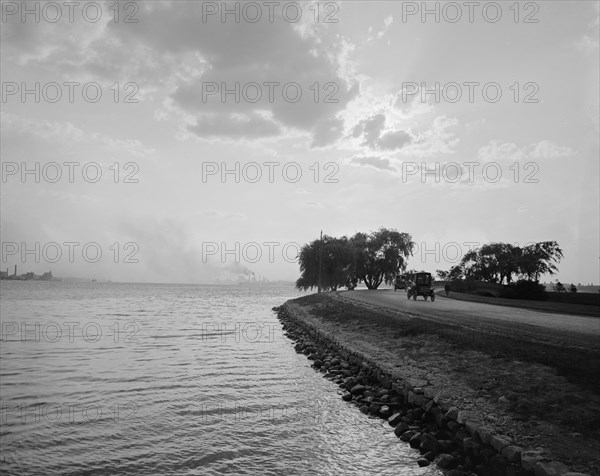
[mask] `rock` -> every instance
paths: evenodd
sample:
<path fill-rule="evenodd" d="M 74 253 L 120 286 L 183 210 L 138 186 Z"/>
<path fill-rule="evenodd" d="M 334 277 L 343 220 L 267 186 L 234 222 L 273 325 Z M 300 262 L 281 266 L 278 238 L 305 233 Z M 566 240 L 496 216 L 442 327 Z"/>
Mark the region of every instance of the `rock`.
<path fill-rule="evenodd" d="M 430 452 L 435 452 L 438 447 L 438 443 L 435 437 L 427 433 L 423 433 L 421 436 L 421 443 L 419 447 L 422 454 Z"/>
<path fill-rule="evenodd" d="M 392 413 L 392 411 L 390 407 L 386 405 L 382 405 L 379 411 L 379 415 L 383 418 L 388 418 Z"/>
<path fill-rule="evenodd" d="M 458 408 L 454 407 L 452 407 L 446 412 L 445 416 L 447 419 L 456 421 L 459 413 Z"/>
<path fill-rule="evenodd" d="M 477 442 L 474 438 L 470 437 L 468 437 L 463 439 L 463 451 L 468 454 L 477 455 L 479 452 L 481 448 L 481 444 Z"/>
<path fill-rule="evenodd" d="M 494 435 L 490 438 L 490 442 L 489 444 L 499 453 L 501 453 L 502 449 L 505 447 L 510 445 L 511 441 L 505 436 Z"/>
<path fill-rule="evenodd" d="M 456 420 L 458 423 L 464 425 L 467 421 L 475 419 L 477 419 L 477 415 L 472 411 L 462 410 L 458 412 L 458 414 Z"/>
<path fill-rule="evenodd" d="M 477 421 L 468 421 L 465 426 L 468 432 L 469 432 L 471 436 L 476 436 L 477 429 L 481 427 L 481 423 Z"/>
<path fill-rule="evenodd" d="M 448 452 L 452 450 L 453 444 L 451 440 L 438 440 L 439 450 L 441 452 Z"/>
<path fill-rule="evenodd" d="M 441 391 L 433 387 L 425 387 L 424 390 L 424 396 L 427 398 L 431 399 L 435 399 L 437 395 L 438 395 L 442 392 Z"/>
<path fill-rule="evenodd" d="M 369 406 L 369 413 L 376 415 L 378 414 L 381 408 L 381 406 L 379 403 L 371 402 Z"/>
<path fill-rule="evenodd" d="M 541 451 L 531 450 L 527 451 L 521 451 L 521 467 L 526 471 L 532 471 L 535 469 L 535 465 L 539 462 L 544 458 Z"/>
<path fill-rule="evenodd" d="M 502 456 L 512 463 L 519 463 L 521 458 L 521 448 L 514 446 L 510 445 L 503 448 L 501 452 Z"/>
<path fill-rule="evenodd" d="M 560 476 L 569 471 L 570 468 L 562 463 L 555 461 L 549 462 L 537 462 L 534 468 L 534 472 L 535 476 Z"/>
<path fill-rule="evenodd" d="M 399 413 L 395 413 L 388 418 L 388 422 L 390 425 L 395 427 L 397 425 L 401 422 L 401 414 Z"/>
<path fill-rule="evenodd" d="M 423 379 L 415 378 L 407 378 L 406 381 L 408 388 L 412 390 L 413 388 L 418 387 L 424 387 L 428 386 L 428 381 Z"/>
<path fill-rule="evenodd" d="M 348 392 L 346 392 L 342 395 L 342 399 L 345 401 L 349 401 L 352 400 L 352 394 Z"/>
<path fill-rule="evenodd" d="M 503 395 L 498 398 L 498 403 L 501 407 L 506 408 L 508 408 L 511 404 L 510 400 L 505 396 Z"/>
<path fill-rule="evenodd" d="M 453 434 L 460 429 L 460 425 L 454 421 L 450 420 L 446 425 L 448 429 Z"/>
<path fill-rule="evenodd" d="M 421 443 L 421 433 L 415 433 L 411 439 L 409 441 L 411 448 L 419 448 Z"/>
<path fill-rule="evenodd" d="M 362 385 L 358 384 L 354 386 L 353 386 L 350 391 L 352 395 L 358 395 L 363 393 L 366 389 L 366 387 Z"/>
<path fill-rule="evenodd" d="M 425 467 L 430 465 L 430 461 L 427 459 L 423 457 L 422 457 L 417 460 L 417 465 L 418 463 L 419 467 Z"/>
<path fill-rule="evenodd" d="M 369 407 L 365 405 L 361 405 L 359 409 L 362 413 L 367 414 L 369 413 Z"/>
<path fill-rule="evenodd" d="M 321 360 L 317 359 L 313 362 L 313 366 L 317 369 L 321 368 L 323 364 L 323 362 Z"/>
<path fill-rule="evenodd" d="M 413 430 L 409 430 L 405 432 L 400 436 L 400 440 L 405 442 L 409 442 L 416 433 L 417 435 L 417 432 Z"/>
<path fill-rule="evenodd" d="M 407 423 L 401 422 L 394 430 L 394 432 L 397 437 L 401 438 L 403 434 L 409 431 L 409 427 Z"/>
<path fill-rule="evenodd" d="M 442 469 L 450 469 L 454 466 L 456 462 L 454 456 L 453 456 L 449 454 L 441 454 L 437 463 L 437 466 Z"/>
<path fill-rule="evenodd" d="M 482 426 L 478 428 L 476 432 L 478 437 L 484 444 L 489 445 L 492 434 L 490 428 Z"/>
<path fill-rule="evenodd" d="M 433 461 L 435 458 L 436 454 L 432 451 L 423 455 L 423 457 L 429 460 L 429 461 Z"/>

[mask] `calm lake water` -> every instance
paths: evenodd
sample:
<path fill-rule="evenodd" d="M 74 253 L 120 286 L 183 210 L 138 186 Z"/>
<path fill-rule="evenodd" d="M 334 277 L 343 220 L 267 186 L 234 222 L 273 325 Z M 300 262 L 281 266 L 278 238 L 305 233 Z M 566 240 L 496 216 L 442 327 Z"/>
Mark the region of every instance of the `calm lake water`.
<path fill-rule="evenodd" d="M 341 400 L 337 386 L 313 370 L 305 356 L 296 354 L 271 308 L 299 295 L 292 286 L 221 286 L 3 281 L 0 286 L 1 308 L 0 394 L 2 415 L 0 435 L 1 474 L 142 474 L 146 475 L 219 474 L 414 475 L 441 474 L 434 469 L 416 467 L 417 452 L 399 441 L 385 421 L 369 418 Z"/>

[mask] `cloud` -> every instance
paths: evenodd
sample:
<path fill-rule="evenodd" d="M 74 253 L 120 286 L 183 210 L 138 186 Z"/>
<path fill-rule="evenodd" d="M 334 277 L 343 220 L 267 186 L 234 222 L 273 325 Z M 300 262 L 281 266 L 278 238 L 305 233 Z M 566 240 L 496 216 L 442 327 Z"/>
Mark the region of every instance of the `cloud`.
<path fill-rule="evenodd" d="M 251 116 L 259 111 L 266 111 L 283 127 L 316 134 L 313 144 L 322 145 L 331 143 L 340 131 L 340 127 L 330 128 L 329 124 L 358 92 L 358 86 L 341 74 L 345 41 L 336 35 L 335 25 L 300 27 L 277 17 L 271 24 L 265 17 L 255 24 L 244 22 L 203 21 L 201 2 L 174 3 L 159 3 L 152 10 L 144 12 L 144 21 L 134 25 L 109 24 L 108 31 L 130 49 L 144 48 L 146 61 L 166 65 L 161 78 L 173 86 L 169 94 L 175 106 L 192 115 L 201 113 L 220 114 L 243 114 Z M 187 54 L 191 64 L 196 64 L 193 74 L 187 73 L 184 80 L 179 67 L 177 78 L 171 74 L 172 58 Z M 320 35 L 312 34 L 317 27 Z M 227 135 L 222 129 L 220 135 Z"/>
<path fill-rule="evenodd" d="M 49 142 L 58 143 L 70 147 L 75 143 L 82 144 L 101 145 L 111 152 L 122 152 L 140 158 L 153 154 L 156 150 L 145 147 L 138 139 L 119 139 L 95 132 L 86 132 L 82 129 L 67 121 L 32 120 L 8 113 L 2 112 L 0 118 L 4 134 L 11 133 L 36 137 Z"/>
<path fill-rule="evenodd" d="M 567 156 L 573 153 L 572 149 L 560 146 L 548 140 L 542 140 L 536 143 L 520 147 L 513 143 L 501 143 L 498 141 L 492 140 L 486 145 L 480 148 L 478 152 L 478 158 L 483 161 L 487 162 L 496 161 L 520 161 L 528 159 L 549 159 L 563 157 Z"/>
<path fill-rule="evenodd" d="M 356 164 L 363 166 L 367 166 L 375 168 L 379 170 L 386 170 L 396 172 L 395 168 L 391 166 L 389 159 L 382 158 L 370 156 L 366 156 L 362 157 L 353 157 L 350 162 Z"/>
<path fill-rule="evenodd" d="M 331 118 L 320 121 L 313 129 L 311 147 L 311 148 L 324 147 L 335 143 L 338 138 L 342 136 L 344 128 L 344 124 L 343 120 L 335 118 Z"/>
<path fill-rule="evenodd" d="M 588 35 L 583 35 L 575 45 L 577 49 L 584 52 L 584 54 L 591 54 L 595 51 L 597 51 L 599 47 L 599 43 L 597 39 L 595 39 Z"/>
<path fill-rule="evenodd" d="M 194 125 L 188 125 L 187 129 L 200 137 L 206 138 L 215 137 L 260 138 L 280 135 L 281 131 L 280 127 L 274 122 L 255 113 L 248 114 L 214 114 L 198 116 Z"/>
<path fill-rule="evenodd" d="M 383 134 L 377 142 L 380 148 L 386 150 L 391 150 L 400 149 L 411 142 L 413 138 L 409 133 L 403 130 L 398 130 L 400 131 L 396 131 Z"/>
<path fill-rule="evenodd" d="M 275 8 L 275 18 L 270 22 L 267 8 L 263 6 L 262 17 L 256 24 L 246 21 L 236 22 L 231 14 L 224 23 L 219 14 L 207 17 L 203 2 L 138 2 L 137 23 L 112 22 L 114 12 L 104 5 L 100 22 L 92 23 L 83 21 L 33 24 L 20 22 L 18 16 L 11 17 L 3 34 L 3 52 L 16 61 L 36 64 L 40 69 L 73 81 L 136 81 L 140 86 L 140 100 L 162 95 L 171 98 L 173 107 L 181 111 L 177 117 L 186 124 L 186 116 L 211 115 L 197 120 L 200 131 L 209 130 L 212 136 L 236 139 L 243 121 L 235 120 L 229 132 L 224 123 L 235 115 L 246 118 L 248 130 L 241 137 L 271 136 L 276 134 L 277 126 L 256 116 L 262 111 L 267 111 L 274 122 L 284 128 L 313 135 L 313 147 L 333 144 L 343 134 L 340 125 L 331 126 L 336 117 L 358 93 L 358 86 L 347 72 L 352 44 L 339 34 L 339 28 L 335 23 L 311 22 L 305 9 L 302 21 L 296 24 L 283 19 L 281 7 Z M 219 93 L 206 98 L 206 84 L 216 84 L 220 89 Z M 259 85 L 260 93 L 258 99 L 252 85 Z M 242 2 L 233 2 L 228 6 L 241 8 Z M 238 94 L 222 94 L 238 87 Z M 219 2 L 219 8 L 224 8 L 226 2 Z M 41 3 L 31 2 L 31 7 Z"/>
<path fill-rule="evenodd" d="M 403 130 L 383 132 L 386 122 L 386 116 L 382 113 L 378 113 L 366 119 L 361 120 L 352 130 L 351 136 L 355 138 L 363 137 L 362 145 L 374 150 L 376 149 L 391 150 L 399 149 L 412 142 L 412 137 L 408 132 Z"/>
<path fill-rule="evenodd" d="M 389 28 L 393 23 L 394 19 L 392 15 L 388 15 L 383 22 L 384 23 L 383 28 L 374 35 L 373 34 L 373 28 L 369 26 L 368 33 L 368 37 L 366 41 L 368 43 L 381 39 L 387 32 Z"/>
<path fill-rule="evenodd" d="M 565 147 L 560 146 L 548 140 L 543 140 L 538 143 L 529 147 L 534 149 L 530 153 L 531 158 L 553 158 L 564 157 L 569 155 L 573 153 L 572 149 Z"/>

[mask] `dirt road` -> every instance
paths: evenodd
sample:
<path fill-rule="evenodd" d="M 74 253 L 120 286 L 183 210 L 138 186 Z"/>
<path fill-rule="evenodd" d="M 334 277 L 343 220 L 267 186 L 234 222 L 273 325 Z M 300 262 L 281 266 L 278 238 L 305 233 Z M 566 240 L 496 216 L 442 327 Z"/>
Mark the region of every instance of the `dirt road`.
<path fill-rule="evenodd" d="M 448 324 L 458 325 L 464 328 L 466 332 L 479 332 L 504 335 L 520 340 L 541 342 L 553 345 L 581 347 L 600 351 L 600 318 L 550 313 L 518 308 L 455 300 L 438 295 L 433 303 L 420 297 L 415 301 L 408 300 L 404 291 L 382 290 L 341 291 L 336 294 L 336 299 L 355 303 L 368 308 L 402 316 L 413 316 Z"/>

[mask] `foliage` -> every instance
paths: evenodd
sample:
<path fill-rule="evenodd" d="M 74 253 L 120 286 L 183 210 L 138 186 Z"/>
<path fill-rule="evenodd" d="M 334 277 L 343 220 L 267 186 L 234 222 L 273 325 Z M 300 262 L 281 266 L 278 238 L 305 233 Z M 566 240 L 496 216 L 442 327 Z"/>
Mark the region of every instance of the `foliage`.
<path fill-rule="evenodd" d="M 385 228 L 381 228 L 377 231 L 369 234 L 357 233 L 352 239 L 357 258 L 355 265 L 355 275 L 365 283 L 368 289 L 377 289 L 381 283 L 392 284 L 395 276 L 406 268 L 406 259 L 411 256 L 414 246 L 411 235 L 407 233 L 401 233 L 395 230 L 389 230 Z"/>
<path fill-rule="evenodd" d="M 447 273 L 447 279 L 469 279 L 502 284 L 505 280 L 508 285 L 513 281 L 513 276 L 520 278 L 525 278 L 530 281 L 538 281 L 540 276 L 546 274 L 554 275 L 557 270 L 557 265 L 563 257 L 562 251 L 555 241 L 545 241 L 531 244 L 522 248 L 506 243 L 488 243 L 477 249 L 471 250 L 464 255 L 458 265 L 452 267 Z"/>
<path fill-rule="evenodd" d="M 508 285 L 503 297 L 511 299 L 519 299 L 543 301 L 548 299 L 548 295 L 545 289 L 545 286 L 536 281 L 521 279 Z"/>
<path fill-rule="evenodd" d="M 301 275 L 296 283 L 296 287 L 303 290 L 312 289 L 319 286 L 319 252 L 321 255 L 321 286 L 323 290 L 335 290 L 343 286 L 353 289 L 359 281 L 363 281 L 369 289 L 377 289 L 382 282 L 392 283 L 395 276 L 406 268 L 406 260 L 411 255 L 414 246 L 411 235 L 406 233 L 401 233 L 393 229 L 382 228 L 369 234 L 357 233 L 351 238 L 344 237 L 340 238 L 324 236 L 322 240 L 315 240 L 303 246 L 300 252 L 299 261 Z"/>

